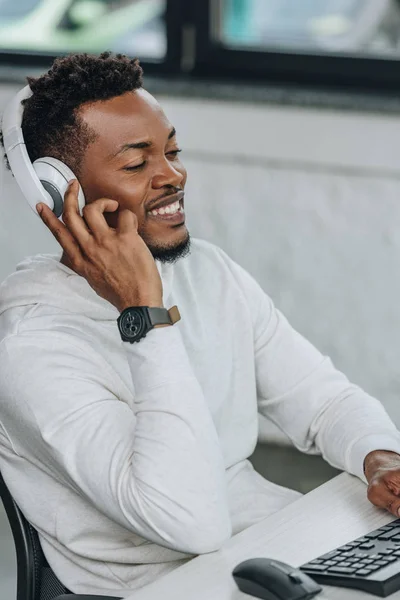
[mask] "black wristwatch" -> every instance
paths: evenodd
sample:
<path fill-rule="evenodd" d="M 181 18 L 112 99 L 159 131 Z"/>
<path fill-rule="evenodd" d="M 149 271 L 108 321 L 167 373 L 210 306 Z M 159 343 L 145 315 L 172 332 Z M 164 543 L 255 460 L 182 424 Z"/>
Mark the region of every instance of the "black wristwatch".
<path fill-rule="evenodd" d="M 149 331 L 157 327 L 170 326 L 180 320 L 180 314 L 176 305 L 168 310 L 164 308 L 154 307 L 140 306 L 138 307 L 129 307 L 123 310 L 117 320 L 119 331 L 123 341 L 132 343 L 137 342 L 144 338 Z"/>

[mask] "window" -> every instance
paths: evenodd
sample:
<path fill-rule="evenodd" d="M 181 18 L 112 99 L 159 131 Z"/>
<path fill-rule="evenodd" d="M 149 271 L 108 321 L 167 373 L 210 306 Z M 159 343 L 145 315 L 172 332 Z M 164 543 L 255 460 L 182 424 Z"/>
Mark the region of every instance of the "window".
<path fill-rule="evenodd" d="M 400 79 L 398 75 L 400 67 L 400 0 L 203 0 L 195 3 L 197 32 L 196 75 L 259 80 L 270 82 L 299 83 L 326 86 L 353 87 L 384 90 L 400 89 Z"/>
<path fill-rule="evenodd" d="M 161 61 L 165 58 L 167 50 L 165 20 L 166 0 L 0 0 L 0 49 L 8 51 L 31 51 L 52 54 L 85 51 L 91 53 L 97 53 L 107 49 L 135 56 L 140 55 L 144 60 Z"/>
<path fill-rule="evenodd" d="M 400 3 L 389 0 L 301 0 L 297 2 L 292 0 L 222 0 L 219 7 L 219 27 L 215 35 L 224 46 L 234 48 L 295 50 L 293 51 L 346 53 L 377 56 L 400 56 Z"/>
<path fill-rule="evenodd" d="M 0 0 L 0 63 L 9 65 L 49 66 L 55 56 L 71 52 L 98 53 L 106 49 L 139 57 L 146 73 L 183 75 L 187 82 L 198 77 L 238 83 L 248 80 L 261 82 L 305 85 L 387 91 L 400 91 L 400 0 Z"/>

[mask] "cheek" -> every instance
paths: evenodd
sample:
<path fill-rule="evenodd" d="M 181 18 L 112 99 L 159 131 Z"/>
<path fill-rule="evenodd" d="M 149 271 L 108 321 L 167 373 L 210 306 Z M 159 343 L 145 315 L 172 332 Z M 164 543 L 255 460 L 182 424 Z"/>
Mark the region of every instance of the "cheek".
<path fill-rule="evenodd" d="M 140 214 L 147 191 L 147 187 L 146 182 L 141 180 L 113 174 L 106 174 L 101 177 L 96 178 L 96 180 L 87 182 L 81 181 L 87 203 L 91 203 L 100 198 L 109 198 L 118 201 L 121 208 L 128 208 L 134 212 Z"/>
<path fill-rule="evenodd" d="M 86 203 L 89 204 L 101 198 L 109 198 L 118 201 L 119 207 L 115 213 L 105 213 L 104 216 L 108 225 L 113 228 L 117 228 L 118 216 L 119 210 L 128 209 L 135 213 L 138 219 L 139 228 L 145 219 L 143 206 L 148 192 L 148 187 L 145 181 L 131 177 L 126 177 L 112 173 L 108 174 L 104 174 L 100 177 L 90 180 L 81 179 L 81 184 L 85 195 Z"/>
<path fill-rule="evenodd" d="M 143 207 L 148 191 L 148 183 L 141 179 L 132 177 L 126 179 L 122 178 L 112 184 L 110 181 L 110 194 L 113 194 L 113 198 L 119 202 L 121 208 L 127 208 L 134 212 L 139 217 L 143 211 Z"/>

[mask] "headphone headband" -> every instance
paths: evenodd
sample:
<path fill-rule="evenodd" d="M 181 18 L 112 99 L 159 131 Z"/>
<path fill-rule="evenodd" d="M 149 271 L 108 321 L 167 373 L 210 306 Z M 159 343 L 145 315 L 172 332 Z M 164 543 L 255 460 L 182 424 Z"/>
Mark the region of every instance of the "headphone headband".
<path fill-rule="evenodd" d="M 4 140 L 5 150 L 7 154 L 18 144 L 24 144 L 24 140 L 21 126 L 22 128 L 23 108 L 22 101 L 28 98 L 33 94 L 28 84 L 16 94 L 7 105 L 2 117 L 2 127 Z"/>

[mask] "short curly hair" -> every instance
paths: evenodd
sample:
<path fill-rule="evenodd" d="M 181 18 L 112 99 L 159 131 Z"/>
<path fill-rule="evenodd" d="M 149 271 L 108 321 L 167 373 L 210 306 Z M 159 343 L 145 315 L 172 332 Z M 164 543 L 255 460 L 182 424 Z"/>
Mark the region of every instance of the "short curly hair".
<path fill-rule="evenodd" d="M 86 147 L 96 139 L 95 132 L 79 117 L 79 107 L 88 102 L 103 101 L 143 87 L 143 71 L 137 58 L 132 59 L 120 53 L 113 56 L 111 52 L 104 52 L 97 56 L 84 53 L 57 58 L 48 72 L 38 78 L 28 77 L 27 81 L 32 91 L 32 96 L 23 101 L 24 107 L 22 128 L 28 154 L 32 162 L 41 157 L 50 156 L 58 159 L 68 165 L 78 177 L 81 163 Z M 3 146 L 3 138 L 0 131 L 0 141 Z"/>

